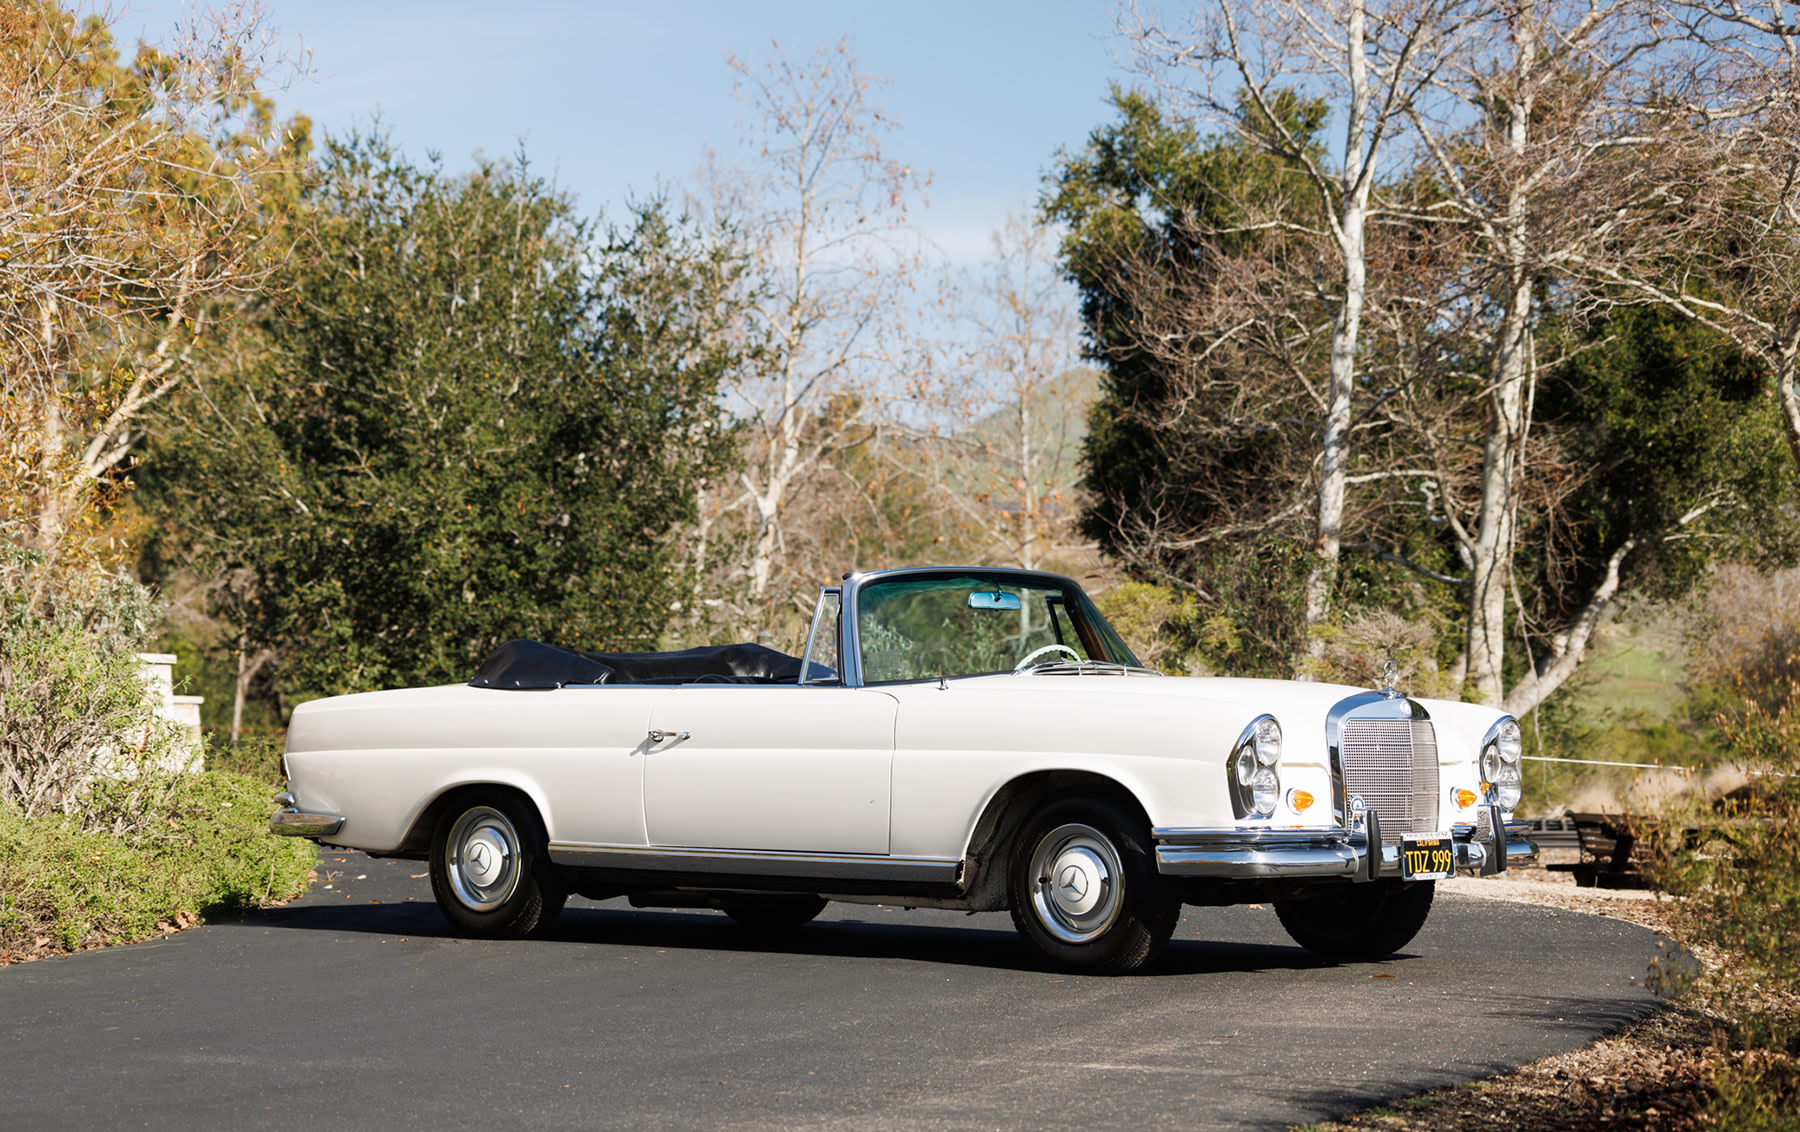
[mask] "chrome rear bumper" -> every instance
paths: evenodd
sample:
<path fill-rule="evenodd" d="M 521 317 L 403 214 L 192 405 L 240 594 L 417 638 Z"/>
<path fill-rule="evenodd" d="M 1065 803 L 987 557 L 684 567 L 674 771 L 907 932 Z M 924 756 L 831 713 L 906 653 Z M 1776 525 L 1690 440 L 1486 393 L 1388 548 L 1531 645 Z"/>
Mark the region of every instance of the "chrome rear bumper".
<path fill-rule="evenodd" d="M 314 838 L 333 835 L 340 830 L 345 819 L 338 815 L 301 812 L 292 808 L 276 811 L 270 819 L 270 831 L 276 835 Z"/>
<path fill-rule="evenodd" d="M 1372 862 L 1366 830 L 1358 828 L 1290 829 L 1263 827 L 1204 829 L 1160 828 L 1153 830 L 1158 871 L 1165 875 L 1227 879 L 1314 878 L 1371 879 L 1402 874 L 1397 845 L 1381 845 L 1378 858 Z M 1493 837 L 1484 838 L 1475 824 L 1461 824 L 1451 828 L 1458 872 L 1493 876 L 1510 866 L 1530 864 L 1537 860 L 1537 846 L 1525 836 L 1525 823 L 1502 823 L 1505 834 L 1504 858 L 1497 854 Z"/>

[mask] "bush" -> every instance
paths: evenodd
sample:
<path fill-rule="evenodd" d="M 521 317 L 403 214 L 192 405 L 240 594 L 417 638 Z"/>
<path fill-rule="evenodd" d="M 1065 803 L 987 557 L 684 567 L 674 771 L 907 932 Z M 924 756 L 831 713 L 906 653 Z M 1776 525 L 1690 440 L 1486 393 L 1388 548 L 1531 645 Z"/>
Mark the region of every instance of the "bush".
<path fill-rule="evenodd" d="M 51 812 L 78 819 L 85 828 L 111 827 L 120 832 L 137 825 L 136 811 L 155 807 L 169 770 L 185 761 L 180 728 L 159 718 L 136 651 L 145 643 L 158 612 L 151 593 L 130 579 L 92 567 L 52 570 L 41 555 L 0 541 L 0 805 L 11 805 L 27 818 Z M 110 779 L 105 805 L 92 806 L 88 796 L 103 779 Z"/>
<path fill-rule="evenodd" d="M 1749 774 L 1751 784 L 1709 805 L 1701 801 L 1665 814 L 1661 883 L 1680 897 L 1689 941 L 1712 949 L 1720 962 L 1695 988 L 1729 1023 L 1720 1030 L 1721 1045 L 1732 1047 L 1714 1082 L 1717 1126 L 1738 1129 L 1792 1128 L 1800 1102 L 1800 838 L 1800 657 L 1800 570 L 1765 577 L 1726 569 L 1709 600 L 1709 622 L 1700 653 L 1695 701 L 1711 705 L 1717 745 Z"/>
<path fill-rule="evenodd" d="M 140 939 L 177 926 L 291 898 L 304 889 L 316 852 L 311 842 L 273 836 L 268 832 L 269 790 L 264 782 L 228 774 L 210 772 L 174 778 L 137 833 L 120 836 L 90 828 L 80 820 L 55 813 L 26 819 L 16 808 L 0 804 L 0 956 L 14 959 Z"/>
<path fill-rule="evenodd" d="M 230 743 L 229 729 L 221 728 L 206 733 L 205 764 L 208 769 L 239 775 L 280 787 L 286 785 L 280 764 L 285 748 L 285 730 L 271 729 L 244 729 L 237 744 Z"/>

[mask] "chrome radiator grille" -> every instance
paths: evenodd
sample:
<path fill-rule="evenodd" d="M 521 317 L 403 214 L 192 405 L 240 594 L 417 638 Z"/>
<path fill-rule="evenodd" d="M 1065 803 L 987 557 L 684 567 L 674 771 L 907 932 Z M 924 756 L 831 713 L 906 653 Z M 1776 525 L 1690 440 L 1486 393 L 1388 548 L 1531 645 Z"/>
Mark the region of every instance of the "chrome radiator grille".
<path fill-rule="evenodd" d="M 1352 719 L 1343 723 L 1341 749 L 1346 795 L 1359 796 L 1380 815 L 1383 843 L 1395 843 L 1405 834 L 1438 832 L 1438 757 L 1433 726 L 1429 720 Z"/>

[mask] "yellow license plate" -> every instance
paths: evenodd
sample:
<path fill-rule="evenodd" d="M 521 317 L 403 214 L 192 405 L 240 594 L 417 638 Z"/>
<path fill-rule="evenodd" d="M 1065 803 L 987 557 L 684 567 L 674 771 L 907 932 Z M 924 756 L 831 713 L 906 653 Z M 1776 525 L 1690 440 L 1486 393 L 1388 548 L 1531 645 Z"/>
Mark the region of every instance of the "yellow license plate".
<path fill-rule="evenodd" d="M 1401 845 L 1402 877 L 1408 880 L 1442 879 L 1452 877 L 1455 870 L 1454 842 L 1447 838 L 1426 839 L 1403 839 Z"/>

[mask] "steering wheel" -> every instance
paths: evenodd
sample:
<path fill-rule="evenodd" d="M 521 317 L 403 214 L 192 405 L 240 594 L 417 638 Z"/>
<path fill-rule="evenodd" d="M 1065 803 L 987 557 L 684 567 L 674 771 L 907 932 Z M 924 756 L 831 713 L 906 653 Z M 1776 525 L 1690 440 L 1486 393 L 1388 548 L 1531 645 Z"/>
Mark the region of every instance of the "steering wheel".
<path fill-rule="evenodd" d="M 1078 662 L 1084 659 L 1076 650 L 1068 646 L 1059 643 L 1043 646 L 1033 651 L 1020 660 L 1013 670 L 1015 674 L 1020 673 L 1033 666 L 1032 662 L 1038 658 L 1060 650 Z"/>

